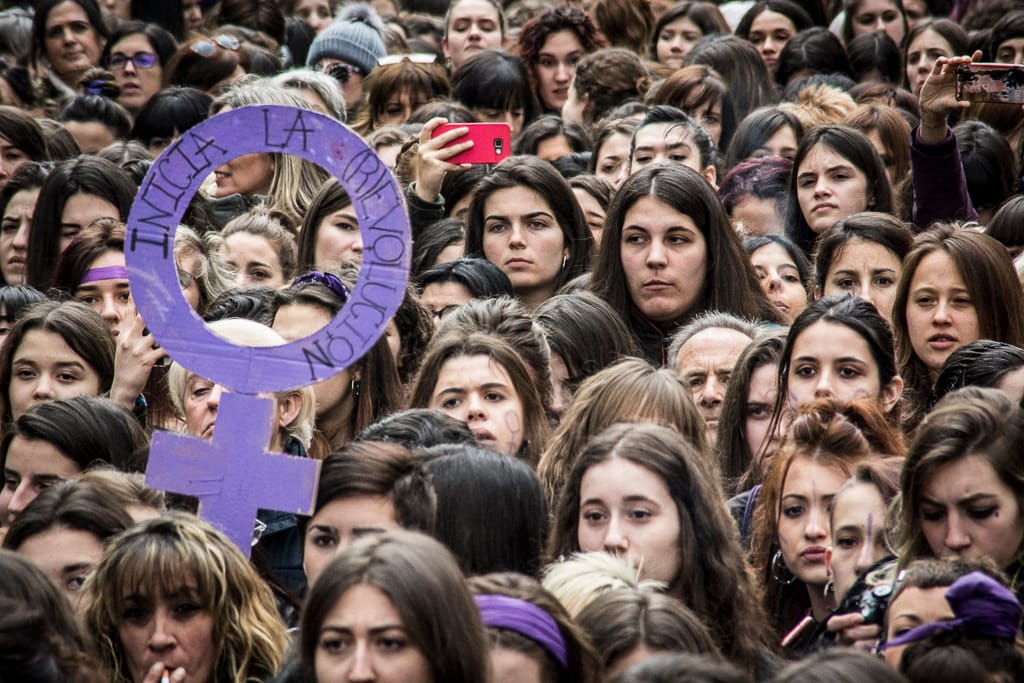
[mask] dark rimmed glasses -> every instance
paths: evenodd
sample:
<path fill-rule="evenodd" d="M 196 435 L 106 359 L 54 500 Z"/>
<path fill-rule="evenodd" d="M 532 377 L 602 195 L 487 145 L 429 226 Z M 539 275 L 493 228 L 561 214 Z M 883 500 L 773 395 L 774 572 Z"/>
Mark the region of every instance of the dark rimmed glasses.
<path fill-rule="evenodd" d="M 118 52 L 111 54 L 107 62 L 107 68 L 113 70 L 121 70 L 125 68 L 129 62 L 137 69 L 150 69 L 158 62 L 158 56 L 151 52 L 140 51 L 130 55 Z"/>
<path fill-rule="evenodd" d="M 227 50 L 235 51 L 239 49 L 240 45 L 239 40 L 232 36 L 228 35 L 218 35 L 209 39 L 197 41 L 190 46 L 190 50 L 194 53 L 206 58 L 211 57 L 216 51 L 217 47 Z"/>

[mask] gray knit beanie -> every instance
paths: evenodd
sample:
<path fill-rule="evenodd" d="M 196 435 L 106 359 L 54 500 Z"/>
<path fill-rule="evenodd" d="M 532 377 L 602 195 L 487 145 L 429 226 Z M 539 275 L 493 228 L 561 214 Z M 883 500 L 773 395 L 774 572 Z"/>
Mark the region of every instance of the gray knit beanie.
<path fill-rule="evenodd" d="M 357 67 L 367 76 L 376 66 L 379 60 L 388 53 L 382 38 L 383 25 L 379 17 L 373 9 L 366 5 L 353 5 L 346 10 L 339 19 L 318 35 L 311 44 L 306 61 L 307 67 L 314 68 L 322 58 L 338 59 Z"/>

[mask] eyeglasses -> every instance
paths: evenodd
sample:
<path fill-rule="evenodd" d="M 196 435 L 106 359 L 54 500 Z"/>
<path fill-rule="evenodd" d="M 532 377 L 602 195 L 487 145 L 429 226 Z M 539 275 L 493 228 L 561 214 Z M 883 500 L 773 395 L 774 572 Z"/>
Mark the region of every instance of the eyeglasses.
<path fill-rule="evenodd" d="M 377 65 L 382 66 L 398 64 L 404 61 L 408 61 L 418 64 L 436 64 L 437 56 L 431 53 L 411 53 L 409 54 L 400 54 L 386 55 L 378 60 Z"/>
<path fill-rule="evenodd" d="M 137 52 L 130 56 L 119 52 L 110 55 L 107 63 L 107 67 L 112 70 L 120 70 L 125 68 L 130 61 L 136 69 L 151 69 L 156 63 L 159 57 L 155 54 L 150 52 Z"/>
<path fill-rule="evenodd" d="M 325 74 L 334 78 L 343 84 L 347 83 L 352 74 L 363 75 L 362 69 L 345 63 L 334 63 L 322 69 Z"/>
<path fill-rule="evenodd" d="M 190 46 L 191 51 L 205 58 L 211 57 L 215 53 L 217 46 L 226 50 L 238 50 L 240 46 L 240 42 L 235 37 L 227 35 L 219 35 L 206 40 L 197 41 Z"/>
<path fill-rule="evenodd" d="M 342 300 L 343 303 L 348 301 L 351 295 L 350 290 L 340 278 L 332 273 L 328 272 L 310 272 L 293 279 L 292 286 L 308 283 L 318 283 L 327 287 Z"/>

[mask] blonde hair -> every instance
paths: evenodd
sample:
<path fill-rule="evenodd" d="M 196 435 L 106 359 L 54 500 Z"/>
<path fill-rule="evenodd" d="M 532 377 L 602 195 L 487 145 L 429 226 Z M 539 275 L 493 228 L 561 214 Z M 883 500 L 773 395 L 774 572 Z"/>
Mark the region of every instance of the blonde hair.
<path fill-rule="evenodd" d="M 543 572 L 542 586 L 555 596 L 574 619 L 588 605 L 597 597 L 613 590 L 630 589 L 641 591 L 664 591 L 668 585 L 661 581 L 640 579 L 641 568 L 633 565 L 627 557 L 604 552 L 578 552 L 548 565 Z"/>
<path fill-rule="evenodd" d="M 289 153 L 270 153 L 274 169 L 269 193 L 271 206 L 287 214 L 295 225 L 300 224 L 319 187 L 328 177 L 327 172 L 313 162 Z M 318 114 L 307 100 L 296 93 L 275 85 L 271 79 L 259 79 L 233 87 L 213 101 L 210 114 L 215 115 L 226 108 L 234 109 L 250 105 L 276 105 L 291 106 Z"/>
<path fill-rule="evenodd" d="M 273 329 L 257 322 L 238 318 L 231 318 L 207 323 L 208 328 L 222 338 L 233 343 L 261 347 L 284 345 L 286 341 Z M 289 424 L 282 428 L 282 436 L 295 438 L 307 449 L 310 445 L 315 425 L 316 401 L 312 386 L 306 386 L 301 388 L 275 393 L 275 398 L 278 403 L 294 393 L 300 395 L 301 405 L 299 415 Z M 170 367 L 167 377 L 168 391 L 173 405 L 180 415 L 185 415 L 185 400 L 188 378 L 191 373 L 175 361 Z"/>
<path fill-rule="evenodd" d="M 850 95 L 834 87 L 826 85 L 815 85 L 802 88 L 792 102 L 784 102 L 778 105 L 777 109 L 790 113 L 798 119 L 805 130 L 809 130 L 818 125 L 827 125 L 838 124 L 855 111 L 858 106 Z"/>
<path fill-rule="evenodd" d="M 289 640 L 269 589 L 236 546 L 207 522 L 182 513 L 169 514 L 134 526 L 113 539 L 93 574 L 87 579 L 85 590 L 90 599 L 84 618 L 86 628 L 93 636 L 99 658 L 109 681 L 116 683 L 131 683 L 126 654 L 119 633 L 128 597 L 134 595 L 173 595 L 183 591 L 195 594 L 202 609 L 213 617 L 212 641 L 216 649 L 212 679 L 222 683 L 242 683 L 271 676 L 280 669 Z"/>

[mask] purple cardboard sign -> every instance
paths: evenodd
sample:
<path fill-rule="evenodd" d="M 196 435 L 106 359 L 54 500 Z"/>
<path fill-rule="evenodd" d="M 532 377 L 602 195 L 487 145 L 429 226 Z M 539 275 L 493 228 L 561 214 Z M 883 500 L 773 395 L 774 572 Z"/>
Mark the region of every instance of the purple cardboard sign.
<path fill-rule="evenodd" d="M 378 339 L 404 297 L 411 259 L 409 222 L 398 185 L 385 165 L 355 132 L 327 116 L 294 107 L 257 105 L 235 109 L 213 117 L 188 130 L 159 156 L 145 177 L 129 216 L 125 250 L 133 299 L 149 330 L 175 361 L 195 373 L 244 394 L 285 391 L 328 379 L 361 358 Z M 359 278 L 349 301 L 333 320 L 312 336 L 277 347 L 238 347 L 209 331 L 181 293 L 173 256 L 174 234 L 191 198 L 214 169 L 240 155 L 259 152 L 295 154 L 328 170 L 348 193 L 359 222 L 364 249 Z"/>
<path fill-rule="evenodd" d="M 249 557 L 254 526 L 258 508 L 308 515 L 314 507 L 321 462 L 317 460 L 264 452 L 270 441 L 276 405 L 273 399 L 230 393 L 223 393 L 213 439 L 210 443 L 196 437 L 164 432 L 154 433 L 146 475 L 147 486 L 199 497 L 201 515 L 222 531 Z"/>
<path fill-rule="evenodd" d="M 154 435 L 146 477 L 147 485 L 200 497 L 202 516 L 217 525 L 249 556 L 257 508 L 303 514 L 311 512 L 315 501 L 320 462 L 266 452 L 273 428 L 274 401 L 254 394 L 285 391 L 318 382 L 340 372 L 363 356 L 381 335 L 404 296 L 410 263 L 410 229 L 398 185 L 378 157 L 355 133 L 327 116 L 287 106 L 250 106 L 220 114 L 190 129 L 162 153 L 145 177 L 129 217 L 125 249 L 133 300 L 154 337 L 181 366 L 236 391 L 222 395 L 213 441 L 163 432 Z M 324 328 L 302 340 L 275 347 L 240 347 L 212 333 L 183 297 L 173 255 L 174 234 L 192 196 L 214 169 L 239 155 L 258 152 L 295 154 L 326 168 L 347 191 L 359 221 L 365 251 L 358 281 L 347 304 Z"/>

